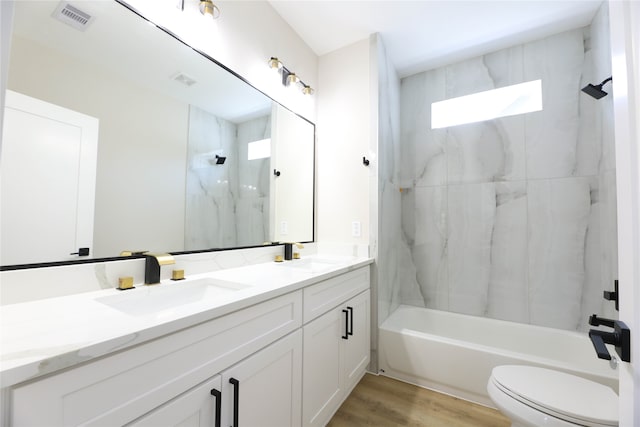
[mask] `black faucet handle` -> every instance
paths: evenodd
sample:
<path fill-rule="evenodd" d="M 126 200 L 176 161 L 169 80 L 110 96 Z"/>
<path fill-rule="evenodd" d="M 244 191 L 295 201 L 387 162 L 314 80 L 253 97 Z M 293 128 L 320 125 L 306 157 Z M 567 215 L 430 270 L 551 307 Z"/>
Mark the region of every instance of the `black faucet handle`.
<path fill-rule="evenodd" d="M 597 314 L 592 314 L 589 318 L 589 324 L 593 326 L 604 326 L 612 328 L 616 327 L 615 326 L 615 321 L 610 319 L 599 317 L 598 318 Z"/>
<path fill-rule="evenodd" d="M 605 342 L 601 333 L 601 331 L 591 330 L 589 332 L 589 337 L 597 354 L 598 358 L 606 360 L 611 360 L 611 356 L 605 345 Z"/>

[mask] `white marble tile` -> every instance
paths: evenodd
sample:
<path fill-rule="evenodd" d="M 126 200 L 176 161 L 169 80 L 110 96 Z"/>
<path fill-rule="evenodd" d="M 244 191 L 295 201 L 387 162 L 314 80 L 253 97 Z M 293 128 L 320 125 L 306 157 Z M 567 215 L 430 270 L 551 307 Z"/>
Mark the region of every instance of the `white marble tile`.
<path fill-rule="evenodd" d="M 602 246 L 602 214 L 604 213 L 598 179 L 594 177 L 589 181 L 591 206 L 589 213 L 584 245 L 584 282 L 582 286 L 581 313 L 580 319 L 577 329 L 584 331 L 589 330 L 588 319 L 589 315 L 596 313 L 602 314 L 603 290 L 605 290 L 605 284 L 602 280 L 603 275 L 602 271 L 604 266 L 601 250 Z"/>
<path fill-rule="evenodd" d="M 598 259 L 601 264 L 601 277 L 600 286 L 602 290 L 614 290 L 614 282 L 618 277 L 618 269 L 617 212 L 616 179 L 615 170 L 605 172 L 599 176 L 600 216 L 600 243 Z M 615 310 L 613 303 L 602 299 L 601 301 L 602 307 L 597 311 L 605 317 L 612 318 L 617 318 L 618 314 Z"/>
<path fill-rule="evenodd" d="M 488 301 L 489 284 L 491 269 L 491 247 L 493 230 L 496 213 L 496 195 L 495 184 L 491 183 L 468 185 L 449 185 L 448 190 L 448 225 L 449 229 L 448 250 L 449 298 L 449 311 L 482 316 L 486 314 Z"/>
<path fill-rule="evenodd" d="M 522 116 L 514 116 L 505 118 L 453 127 L 446 130 L 447 172 L 447 180 L 448 184 L 509 181 L 525 179 L 525 161 L 524 120 Z"/>
<path fill-rule="evenodd" d="M 447 191 L 445 186 L 437 187 L 416 187 L 415 192 L 415 232 L 411 249 L 413 261 L 416 268 L 416 276 L 425 306 L 431 308 L 448 309 L 448 279 L 447 252 L 448 248 L 447 225 Z M 411 284 L 411 279 L 406 283 Z"/>
<path fill-rule="evenodd" d="M 524 72 L 526 81 L 542 79 L 543 111 L 527 114 L 525 123 L 527 159 L 527 177 L 531 179 L 565 177 L 576 175 L 580 169 L 579 160 L 591 164 L 595 163 L 589 156 L 599 156 L 599 152 L 583 152 L 578 159 L 579 143 L 579 115 L 580 79 L 584 58 L 583 29 L 566 32 L 524 45 Z"/>
<path fill-rule="evenodd" d="M 401 196 L 399 185 L 401 171 L 400 96 L 400 81 L 392 64 L 388 59 L 382 38 L 378 36 L 377 43 L 378 77 L 378 100 L 377 189 L 376 194 L 377 214 L 370 219 L 377 224 L 377 252 L 379 260 L 385 260 L 377 265 L 376 288 L 378 301 L 377 308 L 377 323 L 381 324 L 400 304 L 401 272 L 400 265 L 403 257 L 410 257 L 407 246 L 402 241 L 401 218 Z"/>
<path fill-rule="evenodd" d="M 491 243 L 491 259 L 487 311 L 486 316 L 493 318 L 524 323 L 529 323 L 528 305 L 527 248 L 527 207 L 526 182 L 516 182 L 514 183 L 500 183 L 495 185 L 496 201 L 496 208 Z"/>
<path fill-rule="evenodd" d="M 444 86 L 445 74 L 443 70 L 435 70 L 422 73 L 403 79 L 401 86 L 401 137 L 403 148 L 400 180 L 413 182 L 417 185 L 444 185 L 446 181 L 445 131 L 441 129 L 431 130 L 431 103 L 445 99 Z"/>
<path fill-rule="evenodd" d="M 524 80 L 523 45 L 518 45 L 510 48 L 502 49 L 498 51 L 487 54 L 483 56 L 483 61 L 493 82 L 495 87 L 498 88 L 510 85 L 522 83 Z"/>
<path fill-rule="evenodd" d="M 585 280 L 585 246 L 592 208 L 591 180 L 587 178 L 569 178 L 565 179 L 530 181 L 527 188 L 528 200 L 528 209 L 529 295 L 531 324 L 567 329 L 577 329 L 581 323 L 581 302 Z"/>
<path fill-rule="evenodd" d="M 609 22 L 608 3 L 603 3 L 596 14 L 592 22 L 590 29 L 590 53 L 593 63 L 593 83 L 600 83 L 608 77 L 612 75 L 611 54 L 609 31 Z M 604 88 L 610 94 L 596 102 L 600 111 L 602 146 L 602 158 L 600 164 L 600 172 L 615 170 L 615 151 L 614 128 L 612 83 L 607 83 Z"/>
<path fill-rule="evenodd" d="M 584 317 L 590 309 L 614 317 L 609 304 L 601 298 L 602 290 L 612 288 L 612 281 L 617 275 L 614 147 L 611 96 L 596 101 L 579 91 L 587 82 L 598 83 L 610 74 L 607 10 L 603 4 L 590 27 L 572 30 L 545 39 L 506 49 L 403 79 L 401 91 L 401 163 L 400 186 L 405 189 L 401 197 L 402 232 L 411 251 L 413 264 L 405 267 L 400 297 L 403 303 L 573 330 L 584 330 Z M 535 79 L 542 79 L 544 111 L 440 130 L 430 130 L 430 102 Z"/>

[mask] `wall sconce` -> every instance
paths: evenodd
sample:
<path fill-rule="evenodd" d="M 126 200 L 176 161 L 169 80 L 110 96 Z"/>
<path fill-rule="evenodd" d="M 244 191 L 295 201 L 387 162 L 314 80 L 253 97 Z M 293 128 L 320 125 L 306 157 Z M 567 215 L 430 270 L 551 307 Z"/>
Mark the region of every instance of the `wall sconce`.
<path fill-rule="evenodd" d="M 201 14 L 212 19 L 217 19 L 220 15 L 220 9 L 214 4 L 212 0 L 199 0 L 199 9 Z M 183 12 L 185 8 L 185 0 L 179 0 L 178 6 Z"/>
<path fill-rule="evenodd" d="M 280 60 L 276 57 L 271 57 L 268 62 L 270 68 L 280 73 L 282 77 L 282 82 L 283 86 L 298 85 L 303 93 L 303 94 L 308 95 L 312 95 L 314 92 L 313 88 L 306 84 L 292 71 L 286 68 Z"/>

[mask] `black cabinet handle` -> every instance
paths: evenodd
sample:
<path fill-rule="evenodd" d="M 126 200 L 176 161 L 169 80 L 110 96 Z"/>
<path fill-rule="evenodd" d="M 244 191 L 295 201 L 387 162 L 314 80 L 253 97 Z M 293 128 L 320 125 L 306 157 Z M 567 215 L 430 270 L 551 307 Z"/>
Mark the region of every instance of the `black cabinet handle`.
<path fill-rule="evenodd" d="M 217 427 L 221 427 L 221 391 L 214 389 L 213 388 L 210 392 L 212 396 L 216 397 L 215 412 L 215 422 L 214 426 Z"/>
<path fill-rule="evenodd" d="M 353 307 L 347 307 L 347 308 L 349 311 L 348 318 L 349 316 L 349 330 L 347 331 L 347 335 L 353 335 Z"/>
<path fill-rule="evenodd" d="M 234 387 L 234 395 L 233 418 L 233 427 L 239 427 L 238 423 L 239 413 L 239 380 L 238 380 L 234 378 L 230 378 L 229 381 Z"/>
<path fill-rule="evenodd" d="M 342 335 L 342 339 L 348 340 L 349 332 L 349 311 L 345 309 L 342 310 L 342 311 L 345 315 L 345 333 L 346 334 Z"/>

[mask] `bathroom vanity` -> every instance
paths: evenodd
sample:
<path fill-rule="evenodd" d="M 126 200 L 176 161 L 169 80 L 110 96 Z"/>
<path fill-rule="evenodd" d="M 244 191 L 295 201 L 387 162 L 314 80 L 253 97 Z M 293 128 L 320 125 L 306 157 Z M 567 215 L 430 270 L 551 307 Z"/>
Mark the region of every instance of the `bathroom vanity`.
<path fill-rule="evenodd" d="M 309 258 L 283 263 L 265 263 L 190 277 L 186 280 L 139 287 L 129 291 L 105 290 L 2 307 L 2 361 L 3 425 L 93 425 L 270 426 L 325 425 L 363 374 L 370 360 L 370 258 Z"/>

